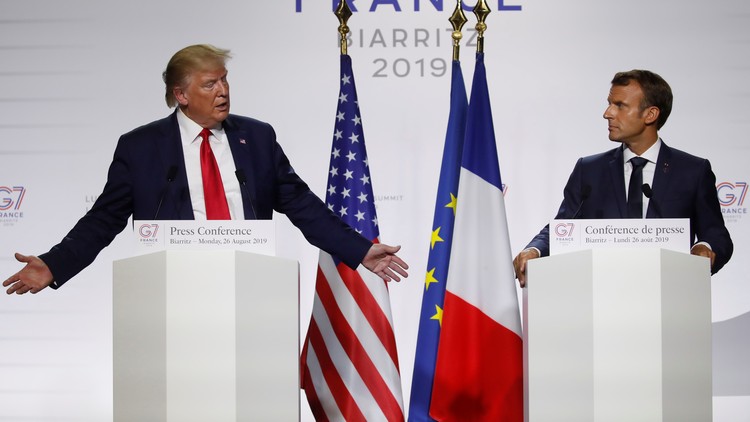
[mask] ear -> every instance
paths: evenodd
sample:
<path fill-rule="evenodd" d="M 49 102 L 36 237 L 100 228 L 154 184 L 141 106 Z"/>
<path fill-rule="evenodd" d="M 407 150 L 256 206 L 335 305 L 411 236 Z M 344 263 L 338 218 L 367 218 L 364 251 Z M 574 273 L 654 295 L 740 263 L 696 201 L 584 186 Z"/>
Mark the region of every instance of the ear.
<path fill-rule="evenodd" d="M 660 111 L 658 107 L 654 106 L 649 106 L 644 112 L 645 123 L 649 125 L 652 124 L 656 123 L 660 114 Z"/>
<path fill-rule="evenodd" d="M 181 106 L 185 106 L 188 104 L 188 100 L 186 95 L 184 91 L 181 87 L 174 87 L 172 91 L 174 96 L 177 101 Z"/>

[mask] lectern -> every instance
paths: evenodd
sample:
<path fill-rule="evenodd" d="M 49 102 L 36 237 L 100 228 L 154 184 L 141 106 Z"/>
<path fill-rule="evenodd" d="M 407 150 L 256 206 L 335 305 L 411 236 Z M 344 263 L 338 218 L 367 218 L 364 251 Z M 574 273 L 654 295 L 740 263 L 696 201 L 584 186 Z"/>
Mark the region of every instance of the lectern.
<path fill-rule="evenodd" d="M 213 421 L 299 420 L 299 271 L 298 262 L 240 251 L 163 251 L 114 262 L 113 310 L 114 422 L 147 421 Z"/>
<path fill-rule="evenodd" d="M 529 261 L 527 270 L 528 282 L 523 294 L 524 306 L 525 410 L 527 422 L 601 421 L 612 422 L 710 421 L 712 417 L 711 314 L 710 266 L 708 259 L 674 251 L 652 248 L 621 248 L 578 251 Z"/>

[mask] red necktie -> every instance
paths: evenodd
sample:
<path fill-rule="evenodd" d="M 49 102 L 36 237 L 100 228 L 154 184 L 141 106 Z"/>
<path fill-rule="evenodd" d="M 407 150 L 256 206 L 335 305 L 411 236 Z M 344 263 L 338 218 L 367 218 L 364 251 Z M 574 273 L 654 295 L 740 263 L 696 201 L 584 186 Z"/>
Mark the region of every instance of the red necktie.
<path fill-rule="evenodd" d="M 230 220 L 231 218 L 219 169 L 214 155 L 209 142 L 209 137 L 211 133 L 209 129 L 204 128 L 200 134 L 202 141 L 200 149 L 201 166 L 206 214 L 208 220 Z"/>

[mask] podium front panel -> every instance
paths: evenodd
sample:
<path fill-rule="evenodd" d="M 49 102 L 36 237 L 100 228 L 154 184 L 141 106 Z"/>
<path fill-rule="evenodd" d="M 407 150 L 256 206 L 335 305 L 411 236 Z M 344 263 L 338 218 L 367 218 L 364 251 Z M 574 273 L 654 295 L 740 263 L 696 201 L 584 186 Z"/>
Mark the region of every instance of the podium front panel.
<path fill-rule="evenodd" d="M 126 422 L 137 420 L 174 422 L 209 421 L 299 420 L 299 271 L 297 262 L 247 252 L 225 251 L 164 251 L 114 262 L 113 311 L 114 361 L 114 420 Z"/>
<path fill-rule="evenodd" d="M 525 408 L 527 422 L 592 421 L 702 421 L 712 419 L 711 372 L 711 321 L 710 268 L 708 259 L 672 251 L 650 248 L 624 248 L 581 251 L 528 261 L 528 287 L 524 288 Z"/>

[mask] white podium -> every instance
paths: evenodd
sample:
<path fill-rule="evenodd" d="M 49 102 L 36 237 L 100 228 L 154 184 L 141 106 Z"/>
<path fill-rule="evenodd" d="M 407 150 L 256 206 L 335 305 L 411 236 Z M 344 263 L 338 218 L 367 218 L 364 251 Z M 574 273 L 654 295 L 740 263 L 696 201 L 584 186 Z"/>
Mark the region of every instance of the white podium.
<path fill-rule="evenodd" d="M 528 284 L 523 293 L 524 307 L 525 422 L 587 422 L 711 421 L 712 417 L 711 312 L 710 268 L 708 259 L 677 252 L 652 248 L 636 249 L 591 249 L 528 261 Z"/>
<path fill-rule="evenodd" d="M 299 419 L 299 271 L 297 262 L 245 252 L 229 251 L 164 251 L 114 262 L 113 310 L 114 362 L 114 422 L 149 421 L 295 421 Z"/>

